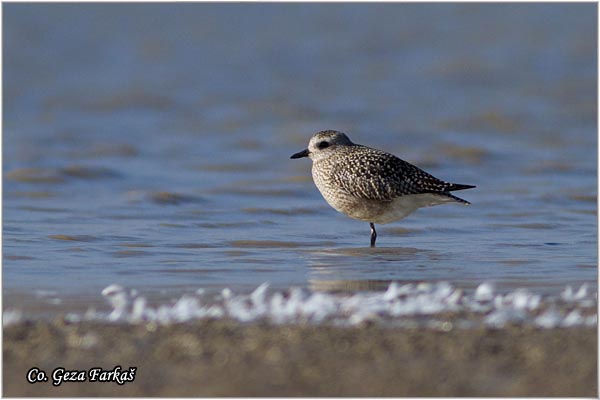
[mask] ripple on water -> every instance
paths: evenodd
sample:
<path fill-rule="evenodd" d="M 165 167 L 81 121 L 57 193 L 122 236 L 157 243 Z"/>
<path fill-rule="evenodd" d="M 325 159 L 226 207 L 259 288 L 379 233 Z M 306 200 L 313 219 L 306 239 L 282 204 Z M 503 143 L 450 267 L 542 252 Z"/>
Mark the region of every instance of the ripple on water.
<path fill-rule="evenodd" d="M 174 228 L 187 228 L 188 226 L 184 224 L 168 223 L 159 223 L 159 226 L 163 227 Z"/>
<path fill-rule="evenodd" d="M 534 264 L 538 261 L 536 260 L 535 260 L 515 259 L 511 259 L 513 260 L 503 260 L 497 261 L 501 264 L 509 266 L 519 266 L 529 264 Z"/>
<path fill-rule="evenodd" d="M 193 170 L 197 170 L 211 172 L 261 172 L 265 169 L 261 165 L 254 163 L 231 163 L 229 164 L 213 164 L 198 166 L 192 168 Z"/>
<path fill-rule="evenodd" d="M 20 206 L 22 207 L 18 207 L 18 209 L 26 211 L 38 212 L 45 213 L 61 213 L 73 211 L 71 210 L 66 208 L 46 207 L 24 206 Z"/>
<path fill-rule="evenodd" d="M 569 210 L 569 212 L 576 214 L 592 215 L 596 215 L 597 214 L 596 210 Z"/>
<path fill-rule="evenodd" d="M 305 215 L 316 214 L 320 211 L 313 208 L 267 208 L 251 207 L 247 207 L 242 209 L 243 212 L 251 214 L 264 214 L 287 215 Z"/>
<path fill-rule="evenodd" d="M 6 172 L 5 177 L 7 180 L 12 181 L 32 183 L 61 183 L 65 181 L 64 177 L 60 175 L 59 171 L 55 169 L 35 168 L 20 168 Z"/>
<path fill-rule="evenodd" d="M 322 243 L 314 244 L 302 242 L 281 241 L 267 240 L 235 240 L 227 243 L 232 247 L 241 248 L 297 248 L 311 246 L 320 246 L 324 244 Z M 329 245 L 333 245 L 333 242 L 329 244 Z"/>
<path fill-rule="evenodd" d="M 486 225 L 492 228 L 512 227 L 526 229 L 531 229 L 535 230 L 542 229 L 542 230 L 553 229 L 560 227 L 560 224 L 548 223 L 530 223 L 508 224 L 498 224 L 488 224 Z"/>
<path fill-rule="evenodd" d="M 232 222 L 210 223 L 198 223 L 194 224 L 194 225 L 199 227 L 211 229 L 234 228 L 247 227 L 256 225 L 256 223 L 252 222 L 243 221 L 240 221 L 236 222 Z"/>
<path fill-rule="evenodd" d="M 148 201 L 149 202 L 160 205 L 178 205 L 186 203 L 195 203 L 204 201 L 201 197 L 186 194 L 164 191 L 142 191 L 136 190 L 126 192 L 126 195 L 129 201 L 136 202 Z"/>
<path fill-rule="evenodd" d="M 47 191 L 18 191 L 11 193 L 11 196 L 18 197 L 29 198 L 42 199 L 51 198 L 56 196 L 56 193 Z"/>
<path fill-rule="evenodd" d="M 60 173 L 65 176 L 74 178 L 91 180 L 96 179 L 113 178 L 121 176 L 116 172 L 108 168 L 102 167 L 92 167 L 76 165 L 68 166 L 60 169 Z"/>
<path fill-rule="evenodd" d="M 84 110 L 88 112 L 92 110 L 103 112 L 121 111 L 129 108 L 135 105 L 135 107 L 161 111 L 172 107 L 173 102 L 171 98 L 162 94 L 151 93 L 144 88 L 137 87 L 133 88 L 126 87 L 121 90 L 108 93 L 102 93 L 98 91 L 92 96 L 78 97 L 80 96 L 51 96 L 45 99 L 44 106 L 49 111 L 57 109 L 65 109 Z"/>
<path fill-rule="evenodd" d="M 203 243 L 180 243 L 173 246 L 177 248 L 192 249 L 209 248 L 213 248 L 217 247 L 217 246 L 213 244 Z"/>
<path fill-rule="evenodd" d="M 222 252 L 224 253 L 223 254 L 230 257 L 241 257 L 253 255 L 253 253 L 249 251 L 237 250 L 226 250 Z"/>
<path fill-rule="evenodd" d="M 315 251 L 309 250 L 307 252 L 317 255 L 319 254 L 324 255 L 339 256 L 362 257 L 393 256 L 406 257 L 411 257 L 420 253 L 430 252 L 422 249 L 407 247 L 377 247 L 373 248 L 369 247 L 358 247 L 354 248 L 339 248 L 323 249 Z"/>
<path fill-rule="evenodd" d="M 213 193 L 218 194 L 229 194 L 245 196 L 273 197 L 293 197 L 303 192 L 297 190 L 280 188 L 268 189 L 252 187 L 229 186 L 212 190 Z"/>
<path fill-rule="evenodd" d="M 139 152 L 137 148 L 130 144 L 118 144 L 112 143 L 108 144 L 104 143 L 101 143 L 90 146 L 86 146 L 84 149 L 75 152 L 75 155 L 86 157 L 132 157 L 137 156 Z"/>
<path fill-rule="evenodd" d="M 122 250 L 111 253 L 114 257 L 121 258 L 131 257 L 146 256 L 151 255 L 151 253 L 145 251 L 137 250 Z"/>
<path fill-rule="evenodd" d="M 94 236 L 90 235 L 72 235 L 58 234 L 54 234 L 52 235 L 48 235 L 48 238 L 64 241 L 86 242 L 90 242 L 98 240 L 98 238 Z"/>
<path fill-rule="evenodd" d="M 487 159 L 490 157 L 490 153 L 487 149 L 480 147 L 469 145 L 448 144 L 448 143 L 438 147 L 439 152 L 435 153 L 441 154 L 450 158 L 458 160 L 467 164 L 476 165 L 480 165 Z"/>
<path fill-rule="evenodd" d="M 387 235 L 396 236 L 406 236 L 416 234 L 423 231 L 422 229 L 411 228 L 399 227 L 384 227 L 381 231 Z"/>
<path fill-rule="evenodd" d="M 150 201 L 157 204 L 161 204 L 176 205 L 183 203 L 197 202 L 201 200 L 199 197 L 182 194 L 162 191 L 157 192 L 148 193 L 147 197 Z"/>
<path fill-rule="evenodd" d="M 61 168 L 20 168 L 9 171 L 5 175 L 5 179 L 13 181 L 31 183 L 62 183 L 71 178 L 90 180 L 119 177 L 118 173 L 108 168 L 102 167 L 93 167 L 77 165 L 74 165 Z"/>
<path fill-rule="evenodd" d="M 310 174 L 305 174 L 303 175 L 295 175 L 287 177 L 285 180 L 286 183 L 311 183 L 313 182 L 312 178 Z"/>
<path fill-rule="evenodd" d="M 155 246 L 151 244 L 141 243 L 122 243 L 118 245 L 122 247 L 135 248 L 148 248 L 155 247 Z"/>
<path fill-rule="evenodd" d="M 68 247 L 70 248 L 65 248 L 64 251 L 69 252 L 76 253 L 83 252 L 87 252 L 91 250 L 85 248 L 79 247 Z"/>
<path fill-rule="evenodd" d="M 6 260 L 32 260 L 36 258 L 30 256 L 14 255 L 6 255 L 6 254 L 2 257 Z"/>
<path fill-rule="evenodd" d="M 571 200 L 579 201 L 589 203 L 597 203 L 597 196 L 593 195 L 581 194 L 572 194 L 568 196 Z"/>
<path fill-rule="evenodd" d="M 504 134 L 511 133 L 518 133 L 522 125 L 522 121 L 518 118 L 496 109 L 487 109 L 489 110 L 476 111 L 460 116 L 444 120 L 439 124 L 446 129 L 451 129 L 459 131 L 467 131 L 492 132 Z"/>

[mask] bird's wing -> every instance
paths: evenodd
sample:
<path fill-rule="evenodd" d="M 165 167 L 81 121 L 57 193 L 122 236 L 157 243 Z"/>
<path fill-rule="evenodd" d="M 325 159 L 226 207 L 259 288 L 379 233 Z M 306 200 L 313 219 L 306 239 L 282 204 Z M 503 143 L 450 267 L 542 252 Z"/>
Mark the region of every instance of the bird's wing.
<path fill-rule="evenodd" d="M 385 152 L 369 148 L 356 146 L 354 150 L 358 157 L 344 157 L 334 166 L 335 183 L 342 189 L 353 196 L 369 200 L 390 201 L 398 197 L 405 195 L 427 193 L 446 193 L 452 190 L 457 190 L 456 185 L 438 179 L 415 166 L 397 157 Z M 354 161 L 358 159 L 362 160 L 358 164 Z"/>

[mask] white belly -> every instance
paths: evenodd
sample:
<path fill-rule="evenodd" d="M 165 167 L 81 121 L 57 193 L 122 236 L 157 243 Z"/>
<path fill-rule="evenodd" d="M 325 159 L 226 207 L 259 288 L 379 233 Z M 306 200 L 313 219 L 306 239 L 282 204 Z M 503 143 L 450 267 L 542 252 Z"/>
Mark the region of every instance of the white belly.
<path fill-rule="evenodd" d="M 418 194 L 401 196 L 393 200 L 382 212 L 369 222 L 384 224 L 400 220 L 414 212 L 419 208 L 437 205 L 456 201 L 451 198 L 440 195 L 426 193 L 428 194 Z"/>
<path fill-rule="evenodd" d="M 390 201 L 365 200 L 324 187 L 316 182 L 321 193 L 328 204 L 338 211 L 352 218 L 363 221 L 381 224 L 385 224 L 403 219 L 418 209 L 423 207 L 432 206 L 449 202 L 456 202 L 452 198 L 435 194 L 418 194 L 402 196 Z"/>

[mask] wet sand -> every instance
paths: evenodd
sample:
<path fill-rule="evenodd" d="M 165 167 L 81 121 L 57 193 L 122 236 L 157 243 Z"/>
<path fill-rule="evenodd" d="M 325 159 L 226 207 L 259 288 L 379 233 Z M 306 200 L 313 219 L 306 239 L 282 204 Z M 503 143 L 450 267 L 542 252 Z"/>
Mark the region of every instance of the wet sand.
<path fill-rule="evenodd" d="M 73 323 L 55 322 L 22 322 L 4 329 L 4 396 L 538 396 L 580 396 L 595 397 L 597 393 L 597 336 L 595 328 L 541 329 L 524 327 L 437 330 L 429 329 L 388 328 L 375 325 L 348 328 L 321 326 L 275 326 L 267 324 L 246 325 L 229 321 L 204 321 L 166 326 L 112 324 L 97 322 Z M 61 366 L 68 370 L 88 370 L 95 367 L 111 370 L 120 365 L 124 371 L 136 366 L 135 380 L 119 385 L 113 382 L 67 382 L 58 387 L 52 385 L 51 371 Z M 46 382 L 30 384 L 25 381 L 27 373 L 33 366 L 45 371 L 50 379 Z"/>

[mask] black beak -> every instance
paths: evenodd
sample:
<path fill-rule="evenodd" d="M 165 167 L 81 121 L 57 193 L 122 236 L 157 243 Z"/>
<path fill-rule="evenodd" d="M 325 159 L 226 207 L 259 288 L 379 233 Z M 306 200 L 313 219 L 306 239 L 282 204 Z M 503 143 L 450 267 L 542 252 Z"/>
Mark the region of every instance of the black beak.
<path fill-rule="evenodd" d="M 304 150 L 294 154 L 289 158 L 294 159 L 305 157 L 308 157 L 309 153 L 309 150 L 307 149 Z"/>

